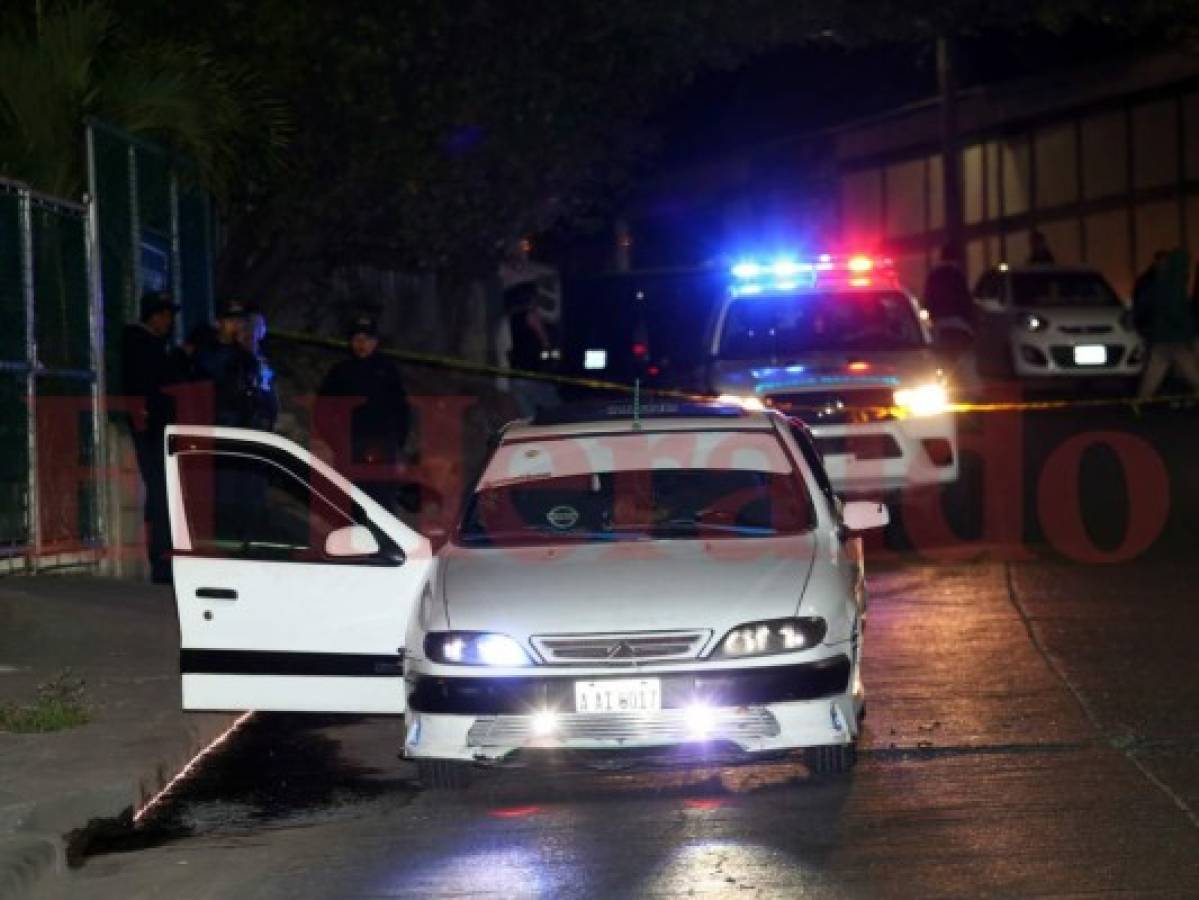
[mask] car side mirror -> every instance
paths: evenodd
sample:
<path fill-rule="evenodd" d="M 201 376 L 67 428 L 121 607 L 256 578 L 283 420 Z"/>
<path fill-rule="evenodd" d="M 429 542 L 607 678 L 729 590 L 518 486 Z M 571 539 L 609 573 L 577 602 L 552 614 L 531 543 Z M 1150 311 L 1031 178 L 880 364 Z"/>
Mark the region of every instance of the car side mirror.
<path fill-rule="evenodd" d="M 852 534 L 885 527 L 891 522 L 888 507 L 883 503 L 872 501 L 851 501 L 844 504 L 842 511 L 842 521 L 846 529 Z"/>
<path fill-rule="evenodd" d="M 350 525 L 336 530 L 328 534 L 325 543 L 325 553 L 328 557 L 336 558 L 367 557 L 377 555 L 380 551 L 380 546 L 370 529 L 362 525 Z"/>

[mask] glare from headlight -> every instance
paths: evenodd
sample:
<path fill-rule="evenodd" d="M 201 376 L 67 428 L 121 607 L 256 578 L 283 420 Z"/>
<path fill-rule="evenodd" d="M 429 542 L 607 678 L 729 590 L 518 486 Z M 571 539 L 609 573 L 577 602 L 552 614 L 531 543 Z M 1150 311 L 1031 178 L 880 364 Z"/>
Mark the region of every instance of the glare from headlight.
<path fill-rule="evenodd" d="M 735 406 L 739 406 L 748 411 L 764 411 L 766 407 L 765 403 L 759 398 L 755 396 L 746 396 L 731 394 L 722 394 L 717 397 L 717 403 L 724 405 Z"/>
<path fill-rule="evenodd" d="M 923 417 L 936 415 L 946 412 L 949 408 L 948 392 L 944 385 L 933 383 L 910 388 L 897 389 L 894 393 L 895 404 L 904 414 L 914 417 Z"/>
<path fill-rule="evenodd" d="M 526 666 L 531 664 L 530 657 L 517 641 L 503 634 L 479 632 L 435 632 L 426 635 L 424 646 L 427 657 L 434 662 L 458 665 L 474 665 L 504 667 Z"/>
<path fill-rule="evenodd" d="M 704 702 L 695 702 L 685 709 L 685 719 L 689 733 L 693 738 L 702 739 L 707 737 L 715 725 L 715 714 L 713 709 Z"/>
<path fill-rule="evenodd" d="M 528 657 L 520 646 L 511 638 L 504 635 L 492 634 L 482 636 L 477 643 L 477 650 L 479 661 L 485 665 L 501 667 L 506 666 L 518 666 L 525 665 L 528 661 Z"/>
<path fill-rule="evenodd" d="M 535 737 L 546 737 L 552 734 L 557 728 L 557 716 L 555 712 L 551 710 L 541 710 L 534 714 L 532 721 L 532 731 Z"/>

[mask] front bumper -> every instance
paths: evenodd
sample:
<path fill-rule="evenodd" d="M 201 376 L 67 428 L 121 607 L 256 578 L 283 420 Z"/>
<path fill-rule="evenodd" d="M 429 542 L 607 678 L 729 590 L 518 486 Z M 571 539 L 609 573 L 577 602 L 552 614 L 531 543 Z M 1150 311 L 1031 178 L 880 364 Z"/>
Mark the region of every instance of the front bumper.
<path fill-rule="evenodd" d="M 845 424 L 813 425 L 811 429 L 824 458 L 825 467 L 834 486 L 842 494 L 861 495 L 954 483 L 959 478 L 959 452 L 954 413 L 948 412 L 939 415 L 890 420 L 865 424 Z"/>
<path fill-rule="evenodd" d="M 1064 378 L 1126 377 L 1139 375 L 1144 365 L 1145 350 L 1140 340 L 1135 334 L 1111 333 L 1090 337 L 1058 334 L 1053 332 L 1033 333 L 1018 329 L 1011 332 L 1010 343 L 1013 371 L 1018 377 L 1039 378 L 1051 377 Z M 1074 347 L 1087 345 L 1105 347 L 1105 361 L 1101 364 L 1079 364 L 1075 362 Z"/>
<path fill-rule="evenodd" d="M 615 750 L 717 742 L 731 744 L 745 752 L 764 752 L 850 742 L 857 734 L 852 662 L 843 654 L 812 662 L 782 666 L 698 672 L 636 673 L 661 679 L 662 710 L 649 712 L 579 713 L 574 710 L 574 677 L 566 675 L 531 678 L 451 678 L 411 674 L 408 679 L 409 709 L 405 750 L 410 757 L 494 761 L 524 749 Z M 554 728 L 548 733 L 539 733 L 535 720 L 536 713 L 547 710 L 555 712 Z M 705 710 L 702 730 L 697 730 L 692 711 L 698 705 Z"/>

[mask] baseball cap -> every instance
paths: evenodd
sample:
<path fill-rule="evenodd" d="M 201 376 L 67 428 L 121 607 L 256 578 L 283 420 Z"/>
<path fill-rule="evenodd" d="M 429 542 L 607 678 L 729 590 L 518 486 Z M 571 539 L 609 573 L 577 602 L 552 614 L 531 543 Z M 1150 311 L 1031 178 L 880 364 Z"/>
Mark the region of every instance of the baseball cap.
<path fill-rule="evenodd" d="M 375 318 L 370 315 L 364 314 L 358 316 L 352 321 L 348 331 L 349 338 L 360 333 L 371 337 L 378 337 L 378 324 Z"/>
<path fill-rule="evenodd" d="M 178 312 L 181 308 L 174 300 L 173 296 L 167 291 L 151 291 L 142 295 L 139 306 L 140 320 L 144 322 L 159 312 L 166 311 Z"/>
<path fill-rule="evenodd" d="M 249 310 L 247 306 L 243 301 L 236 299 L 226 299 L 220 306 L 217 313 L 217 319 L 232 318 L 244 318 L 248 316 Z"/>

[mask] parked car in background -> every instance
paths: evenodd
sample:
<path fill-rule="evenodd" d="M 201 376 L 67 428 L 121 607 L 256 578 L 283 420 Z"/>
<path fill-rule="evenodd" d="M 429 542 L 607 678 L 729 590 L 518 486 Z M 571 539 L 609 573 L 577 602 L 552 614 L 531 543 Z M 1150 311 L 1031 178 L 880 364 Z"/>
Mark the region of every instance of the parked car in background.
<path fill-rule="evenodd" d="M 1060 379 L 1135 378 L 1143 369 L 1145 352 L 1141 338 L 1134 329 L 1129 310 L 1100 272 L 1090 268 L 1039 264 L 1017 267 L 1002 264 L 985 273 L 977 282 L 974 293 L 977 314 L 976 351 L 979 370 L 985 377 L 1052 378 Z"/>

